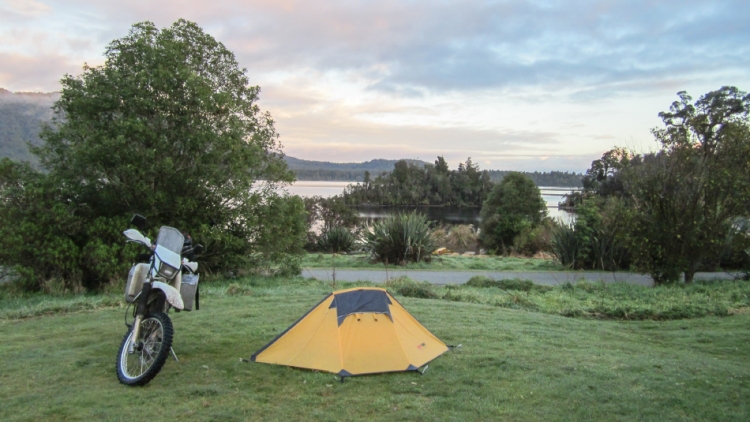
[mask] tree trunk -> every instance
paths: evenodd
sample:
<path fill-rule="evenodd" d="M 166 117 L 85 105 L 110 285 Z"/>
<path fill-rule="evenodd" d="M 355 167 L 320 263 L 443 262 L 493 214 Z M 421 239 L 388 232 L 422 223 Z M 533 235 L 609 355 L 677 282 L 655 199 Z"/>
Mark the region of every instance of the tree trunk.
<path fill-rule="evenodd" d="M 687 270 L 684 272 L 684 276 L 685 284 L 692 284 L 694 279 L 694 276 L 696 271 L 692 269 L 691 270 Z"/>

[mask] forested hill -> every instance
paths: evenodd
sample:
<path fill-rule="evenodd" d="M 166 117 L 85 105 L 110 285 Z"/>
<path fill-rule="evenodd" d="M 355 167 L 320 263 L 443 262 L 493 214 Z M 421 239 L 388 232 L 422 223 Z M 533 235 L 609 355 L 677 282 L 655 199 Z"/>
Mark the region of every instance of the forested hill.
<path fill-rule="evenodd" d="M 366 170 L 374 177 L 384 172 L 390 173 L 394 168 L 395 164 L 398 160 L 376 159 L 360 163 L 339 163 L 305 160 L 287 156 L 285 158 L 289 168 L 295 172 L 299 180 L 332 181 L 362 181 Z M 428 163 L 418 160 L 405 160 L 408 162 L 417 165 L 420 167 Z"/>
<path fill-rule="evenodd" d="M 36 157 L 29 152 L 27 141 L 35 145 L 40 145 L 39 133 L 42 123 L 52 119 L 52 105 L 59 97 L 60 93 L 28 93 L 22 92 L 16 93 L 0 88 L 0 157 L 9 157 L 15 160 L 36 162 Z"/>
<path fill-rule="evenodd" d="M 372 178 L 384 172 L 389 173 L 393 171 L 395 164 L 398 160 L 375 159 L 361 163 L 338 163 L 304 160 L 286 156 L 285 158 L 291 170 L 296 173 L 298 180 L 333 181 L 342 181 L 363 182 L 365 171 L 369 172 Z M 567 172 L 552 171 L 550 172 L 521 172 L 529 177 L 539 186 L 581 187 L 582 174 Z M 494 182 L 499 182 L 511 171 L 489 170 L 490 179 Z M 419 160 L 405 160 L 409 163 L 422 167 L 429 163 Z"/>

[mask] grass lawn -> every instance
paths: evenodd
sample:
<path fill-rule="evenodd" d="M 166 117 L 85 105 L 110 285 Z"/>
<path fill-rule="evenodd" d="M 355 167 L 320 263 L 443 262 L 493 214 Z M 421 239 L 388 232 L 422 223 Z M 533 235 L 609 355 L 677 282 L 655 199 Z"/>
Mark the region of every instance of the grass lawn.
<path fill-rule="evenodd" d="M 410 263 L 404 266 L 392 267 L 397 269 L 440 270 L 470 270 L 493 271 L 563 271 L 567 269 L 554 260 L 498 256 L 476 257 L 443 255 L 441 256 L 434 256 L 431 262 Z M 366 254 L 352 255 L 335 255 L 335 263 L 331 254 L 322 254 L 310 253 L 303 256 L 301 267 L 306 268 L 331 268 L 334 263 L 336 268 L 361 269 L 383 269 L 384 265 L 380 263 L 372 263 Z"/>
<path fill-rule="evenodd" d="M 124 309 L 115 295 L 101 297 L 0 300 L 0 420 L 129 420 L 142 417 L 152 420 L 409 420 L 599 420 L 750 420 L 750 313 L 741 311 L 731 316 L 659 321 L 621 321 L 574 318 L 482 304 L 396 296 L 408 310 L 445 343 L 464 345 L 434 360 L 425 374 L 401 373 L 354 377 L 340 384 L 332 374 L 241 361 L 268 342 L 318 302 L 330 287 L 323 283 L 292 279 L 275 286 L 272 282 L 249 284 L 208 284 L 202 291 L 200 312 L 171 314 L 176 331 L 174 346 L 181 362 L 168 361 L 161 373 L 143 389 L 119 385 L 115 375 L 115 356 L 125 329 L 123 323 Z M 50 315 L 19 318 L 28 306 Z"/>

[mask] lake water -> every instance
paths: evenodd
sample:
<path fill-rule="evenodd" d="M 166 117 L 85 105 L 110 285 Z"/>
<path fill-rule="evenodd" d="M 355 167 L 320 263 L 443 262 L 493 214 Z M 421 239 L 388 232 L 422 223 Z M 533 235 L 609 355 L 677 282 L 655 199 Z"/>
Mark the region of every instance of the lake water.
<path fill-rule="evenodd" d="M 479 220 L 479 209 L 427 207 L 357 207 L 360 217 L 367 218 L 381 218 L 393 213 L 400 211 L 416 209 L 426 214 L 429 220 L 433 220 L 455 224 L 477 224 Z M 353 182 L 327 181 L 297 181 L 286 189 L 292 194 L 307 197 L 315 196 L 328 197 L 342 194 L 345 187 Z M 547 204 L 548 215 L 554 218 L 559 218 L 566 222 L 574 221 L 574 214 L 558 209 L 558 203 L 562 201 L 563 196 L 577 188 L 551 187 L 540 187 L 542 197 Z"/>

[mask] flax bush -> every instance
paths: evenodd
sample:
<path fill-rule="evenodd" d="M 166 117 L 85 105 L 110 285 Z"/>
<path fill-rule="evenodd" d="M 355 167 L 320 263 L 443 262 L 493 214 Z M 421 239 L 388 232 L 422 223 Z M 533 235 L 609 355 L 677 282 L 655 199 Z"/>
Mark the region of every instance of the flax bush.
<path fill-rule="evenodd" d="M 341 253 L 349 252 L 355 249 L 356 245 L 356 237 L 347 227 L 341 226 L 334 226 L 329 229 L 324 231 L 320 236 L 317 242 L 318 250 L 326 252 Z"/>
<path fill-rule="evenodd" d="M 431 227 L 425 215 L 414 212 L 410 214 L 395 214 L 375 222 L 366 228 L 364 235 L 365 249 L 376 261 L 399 265 L 403 265 L 409 262 L 418 262 L 430 259 L 430 255 L 436 248 L 433 240 Z"/>

